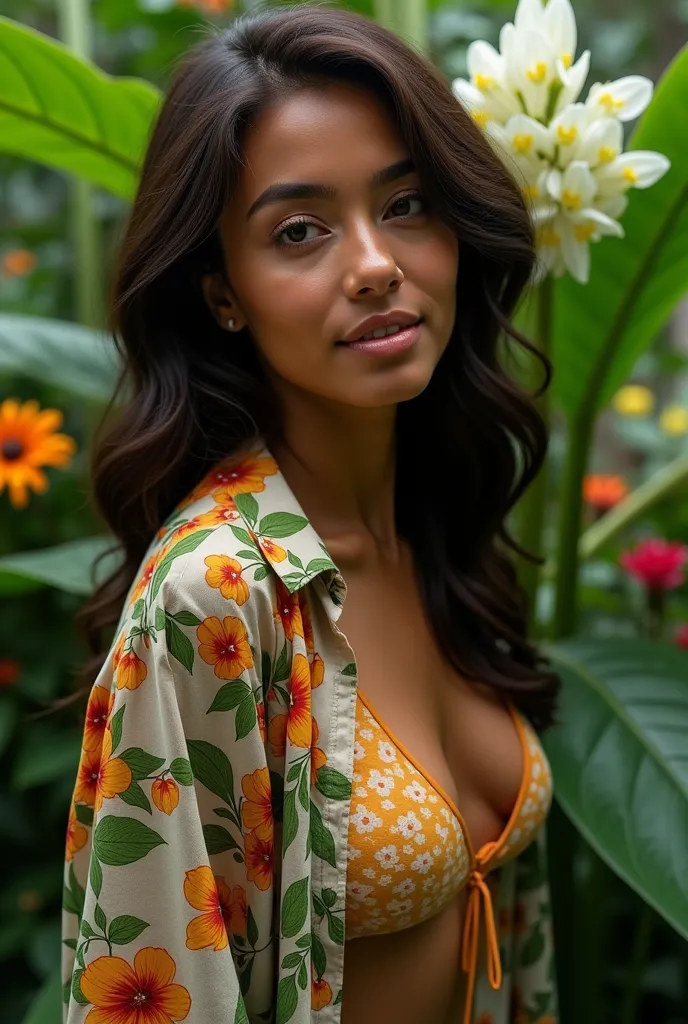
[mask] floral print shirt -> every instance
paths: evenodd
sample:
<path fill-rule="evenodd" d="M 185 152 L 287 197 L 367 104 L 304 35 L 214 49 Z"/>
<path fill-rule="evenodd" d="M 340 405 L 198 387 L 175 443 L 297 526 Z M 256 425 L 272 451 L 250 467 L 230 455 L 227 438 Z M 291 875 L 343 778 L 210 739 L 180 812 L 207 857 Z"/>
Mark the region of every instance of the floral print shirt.
<path fill-rule="evenodd" d="M 345 583 L 268 451 L 261 446 L 248 454 L 220 462 L 177 507 L 153 539 L 126 600 L 113 644 L 88 701 L 81 756 L 67 828 L 63 923 L 65 1024 L 245 1024 L 254 1022 L 339 1024 L 346 929 L 347 839 L 351 806 L 358 676 L 353 651 L 335 625 L 345 597 Z M 556 1024 L 543 831 L 522 854 L 493 872 L 504 982 L 497 992 L 488 985 L 484 967 L 478 977 L 473 1014 L 474 1024 Z"/>

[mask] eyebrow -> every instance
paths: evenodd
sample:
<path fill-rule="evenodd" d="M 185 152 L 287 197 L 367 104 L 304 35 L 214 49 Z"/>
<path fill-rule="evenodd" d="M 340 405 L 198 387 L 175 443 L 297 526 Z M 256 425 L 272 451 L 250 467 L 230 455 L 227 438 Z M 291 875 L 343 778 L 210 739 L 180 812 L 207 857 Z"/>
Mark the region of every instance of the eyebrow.
<path fill-rule="evenodd" d="M 304 199 L 308 198 L 323 199 L 335 199 L 338 191 L 332 186 L 317 183 L 299 182 L 277 182 L 267 188 L 253 203 L 249 209 L 247 215 L 247 220 L 266 205 L 273 204 L 289 199 Z M 415 170 L 413 159 L 409 157 L 401 160 L 381 170 L 375 172 L 370 179 L 371 186 L 375 188 L 383 186 L 409 174 Z"/>

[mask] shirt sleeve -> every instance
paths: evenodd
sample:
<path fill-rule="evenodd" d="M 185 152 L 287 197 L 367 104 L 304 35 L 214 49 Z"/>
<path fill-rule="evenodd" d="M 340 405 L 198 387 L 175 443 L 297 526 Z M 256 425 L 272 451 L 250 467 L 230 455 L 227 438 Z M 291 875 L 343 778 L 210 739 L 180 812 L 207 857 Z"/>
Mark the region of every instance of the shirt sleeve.
<path fill-rule="evenodd" d="M 166 561 L 164 549 L 153 558 L 130 594 L 120 630 L 89 698 L 81 757 L 67 832 L 63 918 L 65 1023 L 194 1021 L 205 1024 L 236 1024 L 269 1017 L 276 968 L 273 941 L 273 793 L 275 779 L 266 759 L 261 663 L 274 658 L 274 628 L 269 581 L 250 585 L 231 556 L 206 552 L 198 545 L 189 555 Z"/>

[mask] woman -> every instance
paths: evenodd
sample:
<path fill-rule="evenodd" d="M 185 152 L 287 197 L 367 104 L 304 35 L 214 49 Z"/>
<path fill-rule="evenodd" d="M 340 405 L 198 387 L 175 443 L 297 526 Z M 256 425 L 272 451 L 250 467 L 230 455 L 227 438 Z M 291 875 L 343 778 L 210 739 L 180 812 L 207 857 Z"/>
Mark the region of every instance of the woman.
<path fill-rule="evenodd" d="M 349 1024 L 429 1024 L 552 1021 L 555 1012 L 541 826 L 550 802 L 551 780 L 536 732 L 552 720 L 556 681 L 526 639 L 524 604 L 511 563 L 505 517 L 544 460 L 546 430 L 530 399 L 505 373 L 498 360 L 500 337 L 532 350 L 508 321 L 535 265 L 532 226 L 519 188 L 433 66 L 364 17 L 321 6 L 300 6 L 247 16 L 190 52 L 169 91 L 153 135 L 124 243 L 116 284 L 114 330 L 121 339 L 127 404 L 96 452 L 95 481 L 100 508 L 125 549 L 125 561 L 83 612 L 93 646 L 118 620 L 112 644 L 91 691 L 68 838 L 65 924 L 70 1024 L 134 1024 L 340 1021 Z"/>

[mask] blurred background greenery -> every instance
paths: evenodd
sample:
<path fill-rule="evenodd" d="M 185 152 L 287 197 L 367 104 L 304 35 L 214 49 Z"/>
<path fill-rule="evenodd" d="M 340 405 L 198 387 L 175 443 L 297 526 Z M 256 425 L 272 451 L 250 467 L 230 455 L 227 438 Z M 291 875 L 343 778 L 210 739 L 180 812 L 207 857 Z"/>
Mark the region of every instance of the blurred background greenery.
<path fill-rule="evenodd" d="M 35 162 L 0 151 L 0 400 L 36 401 L 41 409 L 59 409 L 65 418 L 59 429 L 77 442 L 69 465 L 47 469 L 49 487 L 22 504 L 5 489 L 0 495 L 0 823 L 5 866 L 0 901 L 0 983 L 3 1019 L 14 1024 L 58 1024 L 55 1016 L 63 855 L 67 810 L 79 754 L 80 708 L 49 709 L 72 691 L 74 672 L 86 654 L 74 628 L 74 616 L 90 586 L 85 570 L 96 548 L 83 541 L 105 531 L 90 505 L 87 472 L 88 444 L 112 381 L 104 355 L 88 363 L 90 338 L 73 333 L 70 358 L 63 360 L 28 322 L 23 331 L 10 318 L 13 314 L 103 326 L 110 268 L 128 202 L 123 198 Z M 688 953 L 685 938 L 614 873 L 556 811 L 553 824 L 554 873 L 558 854 L 569 863 L 558 926 L 565 952 L 563 1024 L 688 1024 Z M 585 483 L 585 522 L 590 526 L 663 467 L 688 451 L 688 307 L 681 305 L 664 325 L 597 420 L 594 449 Z M 73 19 L 79 5 L 58 0 L 2 0 L 2 15 L 62 40 L 112 75 L 142 77 L 164 90 L 177 57 L 199 39 L 208 21 L 221 26 L 253 5 L 245 0 L 84 0 L 87 22 Z M 647 621 L 647 579 L 624 568 L 619 554 L 634 541 L 649 536 L 688 545 L 687 484 L 681 483 L 628 530 L 603 546 L 581 568 L 579 629 L 590 637 L 632 638 L 642 631 L 666 649 L 688 648 L 688 596 L 683 585 L 666 586 L 659 624 Z M 688 0 L 576 0 L 580 50 L 591 47 L 593 62 L 588 81 L 606 81 L 633 72 L 657 80 L 688 37 Z M 412 35 L 450 79 L 466 73 L 466 47 L 475 38 L 496 42 L 503 22 L 513 17 L 513 0 L 428 0 L 427 6 L 398 0 L 363 0 L 346 4 Z M 546 635 L 553 604 L 553 585 L 544 572 L 538 594 L 536 629 Z M 566 445 L 566 424 L 553 411 L 552 488 Z M 670 811 L 688 823 L 688 775 L 682 776 L 683 798 Z M 48 547 L 55 551 L 34 571 L 29 553 Z M 674 850 L 685 879 L 688 874 L 688 849 Z M 688 766 L 688 737 L 677 738 Z M 555 539 L 545 532 L 545 547 L 551 552 Z"/>

